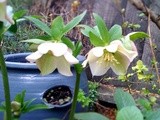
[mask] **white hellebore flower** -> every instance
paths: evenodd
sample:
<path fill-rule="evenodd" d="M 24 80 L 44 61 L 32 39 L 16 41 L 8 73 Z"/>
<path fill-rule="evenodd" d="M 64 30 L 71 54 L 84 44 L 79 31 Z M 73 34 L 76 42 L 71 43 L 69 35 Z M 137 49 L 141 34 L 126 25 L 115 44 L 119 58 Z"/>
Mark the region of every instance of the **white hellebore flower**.
<path fill-rule="evenodd" d="M 80 62 L 72 55 L 72 53 L 71 49 L 67 47 L 68 46 L 63 43 L 58 43 L 46 42 L 44 43 L 43 43 L 38 46 L 38 50 L 30 55 L 26 57 L 27 60 L 31 62 L 36 62 L 37 65 L 40 70 L 42 75 L 45 75 L 51 73 L 57 68 L 58 72 L 62 74 L 63 75 L 68 76 L 72 76 L 72 71 L 71 73 L 70 66 L 72 64 L 76 64 Z"/>
<path fill-rule="evenodd" d="M 7 5 L 6 1 L 7 2 L 6 0 L 0 0 L 0 21 L 4 22 L 6 27 L 8 24 L 7 22 L 11 23 L 9 24 L 14 24 L 14 22 L 12 18 L 13 14 L 12 12 L 13 10 L 11 6 L 7 6 L 6 3 Z"/>
<path fill-rule="evenodd" d="M 109 45 L 102 47 L 98 47 L 92 48 L 89 52 L 86 60 L 82 63 L 83 67 L 85 67 L 88 62 L 93 76 L 100 76 L 105 74 L 108 70 L 110 68 L 118 75 L 122 75 L 126 74 L 128 67 L 135 57 L 138 55 L 137 50 L 133 42 L 131 40 L 132 44 L 132 50 L 129 50 L 125 48 L 120 40 L 114 40 L 116 41 L 112 41 Z"/>

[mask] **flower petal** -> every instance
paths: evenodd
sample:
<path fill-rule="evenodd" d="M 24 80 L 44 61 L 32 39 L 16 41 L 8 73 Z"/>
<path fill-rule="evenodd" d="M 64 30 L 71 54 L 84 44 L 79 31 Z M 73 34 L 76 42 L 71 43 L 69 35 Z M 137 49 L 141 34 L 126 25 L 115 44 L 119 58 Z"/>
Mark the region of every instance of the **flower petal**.
<path fill-rule="evenodd" d="M 37 51 L 33 53 L 26 57 L 27 60 L 31 62 L 34 62 L 42 56 L 44 54 L 42 54 Z"/>
<path fill-rule="evenodd" d="M 135 57 L 138 56 L 138 53 L 136 48 L 133 42 L 131 40 L 131 45 L 133 46 L 132 49 L 134 50 L 129 50 L 124 47 L 123 45 L 119 45 L 118 50 L 120 52 L 129 58 L 130 62 L 132 62 Z"/>
<path fill-rule="evenodd" d="M 44 54 L 43 56 L 36 61 L 36 63 L 38 67 L 41 72 L 42 75 L 46 75 L 51 73 L 56 69 L 57 65 L 55 61 L 56 61 L 56 57 L 52 56 L 54 55 L 48 54 Z"/>
<path fill-rule="evenodd" d="M 78 59 L 75 58 L 70 52 L 66 52 L 64 55 L 65 59 L 71 64 L 75 64 L 79 63 Z"/>
<path fill-rule="evenodd" d="M 52 53 L 54 55 L 58 57 L 58 56 L 62 56 L 63 55 L 67 52 L 68 48 L 64 43 L 58 43 L 47 42 L 40 44 L 38 47 L 38 51 L 41 53 L 45 54 L 50 50 Z"/>
<path fill-rule="evenodd" d="M 70 64 L 65 60 L 64 56 L 60 56 L 62 57 L 57 57 L 56 60 L 55 64 L 57 65 L 58 72 L 63 75 L 68 76 L 72 76 L 73 75 L 70 69 Z"/>
<path fill-rule="evenodd" d="M 103 50 L 106 48 L 102 47 L 95 47 L 91 49 L 91 53 L 92 52 L 94 56 L 99 57 L 101 57 L 103 54 Z"/>
<path fill-rule="evenodd" d="M 91 72 L 93 76 L 99 76 L 103 75 L 107 72 L 110 67 L 110 64 L 105 62 L 106 61 L 98 61 L 98 58 L 97 61 L 94 62 L 90 62 L 89 60 L 89 64 Z"/>
<path fill-rule="evenodd" d="M 119 52 L 117 52 L 117 54 L 116 52 L 114 56 L 117 61 L 118 62 L 112 62 L 114 63 L 110 64 L 112 69 L 113 70 L 115 74 L 120 75 L 125 75 L 127 72 L 128 66 L 130 65 L 130 61 L 128 57 L 123 54 Z"/>
<path fill-rule="evenodd" d="M 54 44 L 51 49 L 52 53 L 56 56 L 58 57 L 63 55 L 67 52 L 68 48 L 67 45 L 66 45 L 63 43 L 52 43 Z M 54 47 L 53 48 L 53 46 L 54 46 Z"/>
<path fill-rule="evenodd" d="M 38 51 L 43 54 L 45 54 L 53 47 L 55 47 L 51 45 L 54 43 L 50 42 L 46 42 L 41 44 L 38 46 Z"/>
<path fill-rule="evenodd" d="M 104 48 L 109 52 L 115 53 L 117 50 L 119 45 L 123 43 L 119 40 L 116 40 L 112 41 L 109 45 Z"/>

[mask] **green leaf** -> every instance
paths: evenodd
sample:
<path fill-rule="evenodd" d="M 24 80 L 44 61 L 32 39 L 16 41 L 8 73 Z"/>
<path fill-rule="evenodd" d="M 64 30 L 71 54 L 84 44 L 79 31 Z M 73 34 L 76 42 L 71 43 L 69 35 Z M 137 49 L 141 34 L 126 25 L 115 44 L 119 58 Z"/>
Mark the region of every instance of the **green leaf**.
<path fill-rule="evenodd" d="M 21 41 L 22 42 L 32 43 L 36 44 L 40 44 L 46 42 L 45 40 L 37 39 L 30 39 Z"/>
<path fill-rule="evenodd" d="M 86 13 L 86 11 L 83 12 L 83 13 L 79 15 L 74 18 L 66 25 L 65 26 L 63 31 L 63 35 L 64 34 L 68 32 L 72 29 L 82 20 Z"/>
<path fill-rule="evenodd" d="M 147 113 L 145 117 L 146 119 L 144 120 L 160 120 L 160 110 L 156 111 L 151 111 Z"/>
<path fill-rule="evenodd" d="M 127 92 L 125 92 L 121 89 L 116 89 L 115 93 L 114 94 L 114 100 L 117 106 L 118 110 L 120 110 L 124 107 L 131 106 L 136 106 L 136 104 L 132 96 Z"/>
<path fill-rule="evenodd" d="M 8 30 L 8 31 L 12 33 L 16 33 L 18 29 L 17 26 L 17 22 L 15 20 L 15 24 L 11 25 Z"/>
<path fill-rule="evenodd" d="M 147 33 L 143 32 L 133 32 L 127 35 L 128 36 L 130 37 L 130 40 L 134 41 L 135 40 L 143 38 L 148 38 L 149 36 Z"/>
<path fill-rule="evenodd" d="M 141 106 L 147 110 L 152 110 L 152 107 L 150 103 L 147 99 L 143 98 L 145 99 L 140 98 L 142 99 L 138 99 L 137 103 Z"/>
<path fill-rule="evenodd" d="M 76 49 L 75 48 L 74 44 L 70 39 L 66 37 L 62 37 L 62 39 L 61 39 L 63 43 L 64 43 L 72 50 Z"/>
<path fill-rule="evenodd" d="M 98 113 L 94 112 L 87 112 L 85 113 L 76 113 L 75 115 L 75 119 L 78 120 L 110 120 L 108 118 Z"/>
<path fill-rule="evenodd" d="M 114 27 L 113 25 L 109 31 L 110 37 L 110 41 L 117 40 L 119 40 L 122 36 L 122 27 L 119 25 L 114 25 Z"/>
<path fill-rule="evenodd" d="M 63 35 L 63 33 L 62 33 L 64 28 L 64 24 L 63 20 L 61 16 L 56 17 L 52 22 L 51 25 L 52 36 L 57 40 L 60 40 Z"/>
<path fill-rule="evenodd" d="M 35 38 L 40 39 L 46 41 L 52 40 L 51 36 L 47 35 L 42 35 Z"/>
<path fill-rule="evenodd" d="M 77 55 L 79 55 L 82 48 L 83 47 L 81 41 L 77 41 L 75 45 L 75 49 L 73 51 L 73 56 L 77 57 Z"/>
<path fill-rule="evenodd" d="M 31 104 L 32 102 L 36 100 L 36 98 L 33 98 L 27 101 L 23 102 L 22 111 L 23 112 L 25 113 L 28 108 Z"/>
<path fill-rule="evenodd" d="M 29 112 L 37 110 L 48 109 L 48 106 L 47 106 L 43 104 L 35 104 L 33 105 L 32 105 L 26 108 L 28 109 L 25 109 L 25 112 Z"/>
<path fill-rule="evenodd" d="M 95 46 L 105 46 L 105 42 L 100 38 L 98 36 L 91 32 L 89 32 L 89 36 L 91 44 Z"/>
<path fill-rule="evenodd" d="M 23 17 L 27 12 L 27 10 L 20 10 L 16 12 L 15 12 L 13 16 L 13 19 L 16 20 Z"/>
<path fill-rule="evenodd" d="M 94 13 L 93 14 L 94 18 L 96 22 L 98 28 L 101 36 L 105 43 L 109 43 L 110 41 L 110 37 L 109 32 L 106 26 L 105 22 L 98 14 Z"/>
<path fill-rule="evenodd" d="M 118 113 L 116 119 L 117 120 L 143 120 L 143 116 L 140 110 L 135 106 L 129 106 L 122 108 Z"/>
<path fill-rule="evenodd" d="M 52 36 L 52 34 L 51 29 L 47 26 L 48 25 L 38 19 L 35 18 L 31 16 L 26 16 L 25 18 L 31 21 L 39 28 L 45 32 L 50 36 Z"/>
<path fill-rule="evenodd" d="M 96 30 L 86 25 L 78 25 L 78 27 L 82 27 L 81 31 L 83 35 L 87 36 L 88 37 L 89 37 L 89 33 L 90 31 L 96 35 L 99 36 L 99 35 Z"/>
<path fill-rule="evenodd" d="M 16 95 L 14 99 L 16 101 L 22 104 L 23 104 L 26 92 L 26 90 L 23 90 L 21 93 L 17 94 Z"/>

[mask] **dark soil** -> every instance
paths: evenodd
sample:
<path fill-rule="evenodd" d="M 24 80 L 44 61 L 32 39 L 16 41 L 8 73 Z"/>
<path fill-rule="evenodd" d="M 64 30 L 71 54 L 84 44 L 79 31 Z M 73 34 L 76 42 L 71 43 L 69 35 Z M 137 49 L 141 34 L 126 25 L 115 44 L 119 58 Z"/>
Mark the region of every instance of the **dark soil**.
<path fill-rule="evenodd" d="M 69 87 L 67 86 L 57 86 L 52 88 L 51 88 L 45 92 L 43 96 L 43 100 L 48 103 L 54 105 L 63 105 L 71 101 L 72 99 L 72 93 Z"/>

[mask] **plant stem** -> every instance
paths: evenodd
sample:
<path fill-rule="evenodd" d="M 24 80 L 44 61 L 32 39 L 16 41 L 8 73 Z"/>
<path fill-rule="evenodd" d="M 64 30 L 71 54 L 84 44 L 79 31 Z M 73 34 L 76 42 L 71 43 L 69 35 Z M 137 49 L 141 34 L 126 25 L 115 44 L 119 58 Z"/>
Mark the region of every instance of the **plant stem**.
<path fill-rule="evenodd" d="M 69 118 L 69 120 L 74 120 L 74 116 L 76 108 L 77 99 L 79 90 L 80 79 L 80 75 L 81 75 L 76 68 L 75 66 L 76 76 L 76 81 L 75 85 L 74 94 L 73 100 L 70 113 Z"/>
<path fill-rule="evenodd" d="M 11 109 L 10 94 L 10 90 L 9 86 L 8 75 L 6 66 L 3 53 L 2 51 L 2 47 L 0 47 L 0 63 L 2 76 L 3 82 L 4 91 L 5 101 L 6 110 L 4 116 L 5 119 L 7 120 L 11 120 L 12 118 Z"/>

